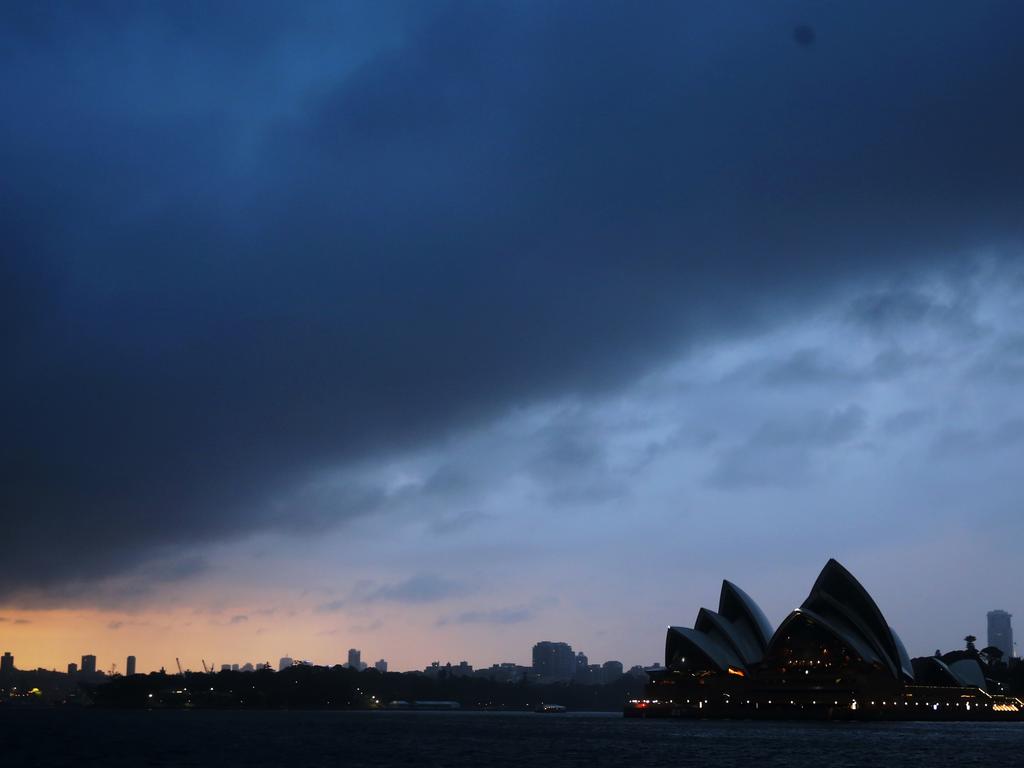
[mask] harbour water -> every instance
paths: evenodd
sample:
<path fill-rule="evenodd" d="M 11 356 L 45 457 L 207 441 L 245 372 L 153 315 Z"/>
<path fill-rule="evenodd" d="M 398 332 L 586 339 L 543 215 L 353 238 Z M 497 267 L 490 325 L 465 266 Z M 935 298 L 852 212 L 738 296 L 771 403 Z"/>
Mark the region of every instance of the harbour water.
<path fill-rule="evenodd" d="M 616 713 L 575 713 L 553 714 L 476 712 L 131 711 L 54 709 L 50 710 L 0 710 L 0 765 L 13 768 L 63 766 L 160 766 L 188 768 L 268 767 L 441 766 L 542 766 L 552 768 L 567 766 L 816 766 L 1012 766 L 1024 764 L 1024 723 L 774 723 L 738 721 L 633 720 Z"/>

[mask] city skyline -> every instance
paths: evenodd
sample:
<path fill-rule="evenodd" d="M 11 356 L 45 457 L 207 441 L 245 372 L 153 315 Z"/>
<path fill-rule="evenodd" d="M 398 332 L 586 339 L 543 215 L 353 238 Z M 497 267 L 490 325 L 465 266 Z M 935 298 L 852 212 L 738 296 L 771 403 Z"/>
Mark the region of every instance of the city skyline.
<path fill-rule="evenodd" d="M 124 667 L 117 659 L 111 660 L 118 674 L 132 674 L 131 669 L 142 673 L 155 672 L 161 669 L 174 674 L 177 662 L 181 661 L 184 670 L 196 672 L 206 664 L 211 671 L 228 669 L 254 671 L 266 665 L 279 671 L 294 664 L 311 663 L 320 666 L 344 666 L 360 670 L 374 668 L 380 671 L 421 671 L 434 666 L 454 663 L 455 657 L 449 654 L 443 661 L 440 655 L 429 662 L 402 668 L 383 657 L 372 663 L 361 661 L 362 649 L 350 648 L 344 652 L 344 661 L 339 659 L 281 656 L 275 664 L 269 656 L 264 660 L 249 659 L 226 663 L 221 660 L 200 659 L 198 666 L 191 664 L 189 659 L 174 658 L 174 666 L 154 661 L 152 666 L 137 666 L 137 656 L 133 653 L 124 657 Z M 519 663 L 522 655 L 488 661 L 477 660 L 469 665 L 477 670 L 503 664 L 511 664 L 534 669 L 540 675 L 555 680 L 568 680 L 578 676 L 581 662 L 585 668 L 615 662 L 625 669 L 633 667 L 649 667 L 660 664 L 661 656 L 655 656 L 653 661 L 642 661 L 634 663 L 621 662 L 619 657 L 610 657 L 594 665 L 588 665 L 591 655 L 570 643 L 544 640 L 534 642 L 527 656 L 526 663 Z M 987 623 L 986 644 L 1003 650 L 1005 643 L 1009 642 L 1010 652 L 1005 658 L 1018 658 L 1012 632 L 1012 614 L 999 608 L 985 613 Z M 110 670 L 109 662 L 105 668 L 100 654 L 81 655 L 81 665 L 71 662 L 67 664 L 69 674 L 80 669 L 86 673 Z M 22 668 L 59 670 L 62 664 L 42 665 L 34 663 Z M 4 653 L 4 663 L 12 666 L 19 655 L 7 649 Z M 941 650 L 955 649 L 959 645 L 953 645 Z"/>
<path fill-rule="evenodd" d="M 9 3 L 0 30 L 0 84 L 10 115 L 0 128 L 0 354 L 0 646 L 26 665 L 60 669 L 94 653 L 102 669 L 136 654 L 139 672 L 162 666 L 345 659 L 348 647 L 407 670 L 439 660 L 528 663 L 537 638 L 562 640 L 592 658 L 646 664 L 660 657 L 664 626 L 688 607 L 712 602 L 707 586 L 726 572 L 778 623 L 805 597 L 796 590 L 833 557 L 856 573 L 913 655 L 959 646 L 966 632 L 985 638 L 991 608 L 1022 616 L 1018 566 L 1024 521 L 1024 117 L 1023 2 L 901 3 L 882 12 L 868 3 L 591 3 L 401 2 L 194 4 Z"/>

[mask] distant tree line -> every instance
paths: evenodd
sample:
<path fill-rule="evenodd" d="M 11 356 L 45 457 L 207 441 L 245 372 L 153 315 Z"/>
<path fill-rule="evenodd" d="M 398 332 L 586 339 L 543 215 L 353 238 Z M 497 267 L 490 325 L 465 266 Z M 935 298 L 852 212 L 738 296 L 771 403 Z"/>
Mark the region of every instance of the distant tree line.
<path fill-rule="evenodd" d="M 161 672 L 135 676 L 72 675 L 44 670 L 18 670 L 0 677 L 0 705 L 89 705 L 124 708 L 213 708 L 383 709 L 396 702 L 452 701 L 467 709 L 527 710 L 543 704 L 560 704 L 575 710 L 616 711 L 629 699 L 643 696 L 645 679 L 629 675 L 605 684 L 502 682 L 474 676 L 441 674 L 433 677 L 416 672 L 381 672 L 371 669 L 360 671 L 337 666 L 331 668 L 300 665 L 278 672 L 271 671 L 168 674 Z M 993 665 L 994 677 L 1002 681 L 1010 694 L 1024 697 L 1024 663 L 1014 659 L 1010 665 Z"/>
<path fill-rule="evenodd" d="M 458 703 L 462 708 L 518 710 L 535 708 L 544 703 L 560 704 L 575 710 L 619 710 L 630 697 L 641 696 L 646 680 L 627 675 L 605 685 L 584 685 L 573 683 L 536 684 L 499 682 L 484 678 L 443 674 L 433 678 L 417 672 L 381 673 L 372 669 L 360 671 L 342 667 L 295 666 L 279 672 L 265 670 L 249 673 L 226 671 L 211 674 L 187 672 L 184 676 L 159 673 L 111 678 L 102 684 L 85 686 L 89 702 L 99 706 L 137 708 L 210 707 L 231 708 L 352 709 L 379 709 L 428 701 L 449 701 Z"/>

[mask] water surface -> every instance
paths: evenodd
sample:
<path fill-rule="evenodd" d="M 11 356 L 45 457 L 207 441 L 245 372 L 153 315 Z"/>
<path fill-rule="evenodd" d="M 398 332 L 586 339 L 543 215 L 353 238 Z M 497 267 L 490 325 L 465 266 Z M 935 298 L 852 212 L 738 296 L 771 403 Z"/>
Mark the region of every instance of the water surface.
<path fill-rule="evenodd" d="M 574 766 L 842 766 L 902 767 L 1024 765 L 1024 724 L 930 723 L 784 723 L 623 719 L 620 713 L 574 713 L 551 715 L 473 712 L 180 711 L 0 710 L 0 766 L 155 766 L 208 768 L 282 766 L 539 766 L 543 768 Z"/>

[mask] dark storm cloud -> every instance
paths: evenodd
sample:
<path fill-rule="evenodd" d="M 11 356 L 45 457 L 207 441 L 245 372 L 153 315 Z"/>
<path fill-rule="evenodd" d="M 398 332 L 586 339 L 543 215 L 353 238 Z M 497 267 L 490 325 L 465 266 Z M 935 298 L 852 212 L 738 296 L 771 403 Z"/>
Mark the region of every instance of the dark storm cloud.
<path fill-rule="evenodd" d="M 852 366 L 830 358 L 823 349 L 800 349 L 783 360 L 749 364 L 737 375 L 742 376 L 752 368 L 761 370 L 760 380 L 765 384 L 785 387 L 802 384 L 839 383 L 859 380 L 863 374 Z"/>
<path fill-rule="evenodd" d="M 432 574 L 418 574 L 393 584 L 377 584 L 365 582 L 356 585 L 349 597 L 328 602 L 317 606 L 315 611 L 319 613 L 330 613 L 342 610 L 347 606 L 355 604 L 368 604 L 394 602 L 408 604 L 432 603 L 469 594 L 473 591 L 472 585 Z"/>
<path fill-rule="evenodd" d="M 915 431 L 926 424 L 933 418 L 933 414 L 927 410 L 923 409 L 910 409 L 901 411 L 886 419 L 883 426 L 887 434 L 892 435 L 897 435 Z"/>
<path fill-rule="evenodd" d="M 978 361 L 973 372 L 978 378 L 997 378 L 1015 386 L 1024 380 L 1024 334 L 1017 333 L 1008 335 L 997 342 L 987 355 Z"/>
<path fill-rule="evenodd" d="M 493 609 L 482 609 L 466 611 L 450 616 L 443 616 L 436 621 L 438 627 L 452 625 L 479 624 L 509 625 L 521 623 L 533 620 L 541 612 L 556 605 L 558 601 L 552 597 L 534 600 L 531 604 L 504 607 Z"/>
<path fill-rule="evenodd" d="M 470 586 L 459 581 L 431 574 L 419 574 L 394 584 L 372 585 L 359 586 L 354 592 L 353 601 L 361 603 L 393 602 L 410 603 L 428 603 L 464 595 L 472 591 Z"/>
<path fill-rule="evenodd" d="M 788 421 L 774 420 L 763 423 L 742 443 L 723 452 L 709 478 L 712 485 L 724 489 L 731 489 L 764 486 L 787 486 L 804 480 L 809 472 L 815 455 L 823 451 L 849 442 L 864 432 L 868 415 L 859 405 L 850 405 L 828 412 L 810 412 Z"/>
<path fill-rule="evenodd" d="M 590 423 L 586 417 L 574 409 L 564 409 L 534 435 L 539 448 L 528 464 L 529 475 L 543 488 L 546 501 L 554 505 L 598 504 L 622 497 L 627 491 L 621 481 L 613 477 L 609 468 L 601 426 Z"/>
<path fill-rule="evenodd" d="M 20 4 L 0 11 L 0 78 L 8 116 L 0 125 L 0 332 L 5 372 L 0 381 L 0 520 L 6 533 L 0 590 L 66 589 L 210 542 L 270 528 L 300 533 L 376 510 L 383 490 L 341 487 L 318 497 L 320 471 L 409 445 L 542 395 L 595 391 L 635 375 L 670 351 L 810 306 L 849 280 L 1022 239 L 1024 171 L 1021 4 L 989 2 L 949 9 L 925 2 L 884 9 L 814 4 L 696 7 L 681 3 L 378 5 L 342 12 L 327 6 L 169 4 Z M 795 26 L 814 28 L 813 46 L 794 42 Z"/>
<path fill-rule="evenodd" d="M 525 622 L 535 617 L 537 611 L 531 607 L 522 606 L 510 608 L 487 610 L 467 611 L 452 617 L 443 617 L 437 620 L 437 626 L 444 626 L 454 624 L 475 624 L 479 623 L 504 625 Z"/>
<path fill-rule="evenodd" d="M 868 361 L 860 363 L 843 359 L 848 356 L 846 349 L 827 350 L 818 348 L 806 348 L 798 350 L 781 360 L 759 360 L 747 363 L 726 378 L 732 381 L 755 381 L 766 386 L 785 388 L 803 386 L 812 387 L 824 384 L 854 384 L 891 379 L 913 369 L 929 365 L 933 362 L 928 356 L 917 352 L 908 352 L 899 346 L 893 345 L 878 352 Z"/>
<path fill-rule="evenodd" d="M 854 322 L 880 334 L 890 334 L 911 326 L 927 325 L 947 332 L 969 337 L 981 335 L 984 331 L 979 325 L 975 316 L 976 297 L 969 293 L 943 298 L 939 298 L 914 289 L 895 288 L 890 290 L 861 297 L 850 306 L 849 318 Z"/>
<path fill-rule="evenodd" d="M 1024 419 L 1011 419 L 1001 423 L 998 427 L 986 430 L 971 428 L 948 428 L 936 435 L 932 445 L 932 452 L 935 456 L 957 460 L 966 455 L 983 455 L 991 452 L 1012 453 L 1015 448 L 1024 444 Z"/>
<path fill-rule="evenodd" d="M 444 535 L 463 532 L 467 529 L 474 527 L 488 520 L 491 516 L 477 510 L 466 510 L 461 512 L 443 514 L 430 522 L 429 528 L 432 533 L 439 535 Z"/>
<path fill-rule="evenodd" d="M 153 547 L 148 558 L 124 555 L 124 561 L 115 563 L 114 568 L 107 564 L 98 574 L 67 564 L 61 568 L 47 560 L 63 577 L 59 580 L 41 579 L 9 595 L 9 602 L 28 609 L 61 607 L 70 604 L 117 610 L 136 610 L 151 603 L 156 587 L 160 585 L 180 585 L 207 573 L 210 567 L 209 562 L 202 556 L 179 551 L 166 556 L 166 548 Z M 58 542 L 46 545 L 44 557 L 49 558 L 63 546 L 76 553 L 86 546 L 80 542 Z M 103 549 L 106 558 L 120 557 L 118 553 Z M 88 545 L 102 548 L 103 542 Z M 89 557 L 83 557 L 85 563 L 93 562 Z"/>

